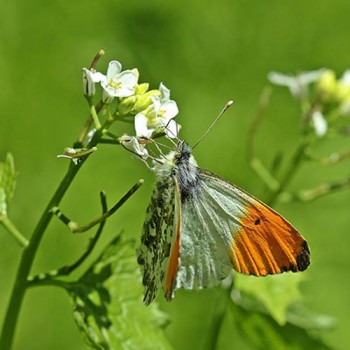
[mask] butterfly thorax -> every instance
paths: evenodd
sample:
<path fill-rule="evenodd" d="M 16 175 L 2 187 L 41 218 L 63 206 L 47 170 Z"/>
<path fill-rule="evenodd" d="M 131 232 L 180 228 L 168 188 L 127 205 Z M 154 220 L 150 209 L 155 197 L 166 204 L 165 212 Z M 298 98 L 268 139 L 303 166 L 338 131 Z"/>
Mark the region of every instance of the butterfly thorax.
<path fill-rule="evenodd" d="M 182 201 L 183 202 L 197 194 L 200 187 L 200 181 L 197 163 L 191 153 L 191 149 L 185 142 L 180 142 L 176 151 L 171 152 L 162 158 L 160 163 L 156 165 L 154 169 L 158 177 L 162 178 L 167 177 L 173 177 L 177 179 Z"/>

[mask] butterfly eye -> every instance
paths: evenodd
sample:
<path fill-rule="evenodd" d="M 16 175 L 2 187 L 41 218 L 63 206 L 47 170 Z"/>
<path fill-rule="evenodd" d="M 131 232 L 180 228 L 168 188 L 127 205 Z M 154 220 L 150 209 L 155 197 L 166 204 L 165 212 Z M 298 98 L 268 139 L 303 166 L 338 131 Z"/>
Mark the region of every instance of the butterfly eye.
<path fill-rule="evenodd" d="M 254 223 L 255 225 L 259 225 L 260 223 L 260 218 L 259 218 L 257 219 L 256 219 Z"/>

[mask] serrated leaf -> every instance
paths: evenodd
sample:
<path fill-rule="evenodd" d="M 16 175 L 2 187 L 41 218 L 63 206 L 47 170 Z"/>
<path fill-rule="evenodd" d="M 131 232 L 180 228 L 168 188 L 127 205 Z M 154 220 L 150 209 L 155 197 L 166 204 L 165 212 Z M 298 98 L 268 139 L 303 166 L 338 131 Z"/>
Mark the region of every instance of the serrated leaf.
<path fill-rule="evenodd" d="M 12 154 L 8 153 L 4 163 L 0 163 L 0 214 L 7 217 L 8 208 L 14 192 L 16 181 L 16 175 L 14 161 Z"/>
<path fill-rule="evenodd" d="M 167 317 L 157 307 L 155 303 L 148 307 L 144 306 L 142 299 L 143 291 L 139 269 L 136 262 L 134 245 L 131 241 L 126 242 L 117 237 L 79 280 L 78 282 L 68 289 L 74 305 L 74 315 L 76 322 L 88 345 L 94 349 L 113 350 L 121 349 L 126 350 L 141 350 L 145 349 L 154 350 L 170 350 L 171 347 L 165 336 L 162 328 L 167 322 Z"/>
<path fill-rule="evenodd" d="M 271 316 L 255 311 L 247 310 L 243 307 L 232 302 L 230 308 L 235 329 L 239 331 L 245 341 L 246 345 L 245 349 L 264 350 L 302 350 L 306 349 L 331 350 L 332 348 L 327 345 L 323 340 L 316 336 L 307 332 L 305 329 L 291 324 L 287 322 L 284 326 L 280 326 Z"/>
<path fill-rule="evenodd" d="M 275 320 L 281 325 L 286 323 L 288 308 L 301 299 L 301 294 L 299 290 L 299 284 L 305 277 L 301 274 L 297 274 L 287 273 L 285 274 L 268 276 L 264 278 L 256 278 L 251 276 L 237 275 L 235 277 L 235 287 L 240 291 L 248 294 L 254 297 L 258 300 L 261 301 L 266 309 Z"/>

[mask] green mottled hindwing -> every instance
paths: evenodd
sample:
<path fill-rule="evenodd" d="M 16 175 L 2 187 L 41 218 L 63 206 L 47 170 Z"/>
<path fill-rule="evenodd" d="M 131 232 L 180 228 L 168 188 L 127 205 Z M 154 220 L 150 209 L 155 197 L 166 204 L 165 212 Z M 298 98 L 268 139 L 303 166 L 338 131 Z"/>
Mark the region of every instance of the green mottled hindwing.
<path fill-rule="evenodd" d="M 137 250 L 138 260 L 143 276 L 143 284 L 145 288 L 144 297 L 145 304 L 150 304 L 156 296 L 158 291 L 164 280 L 167 268 L 175 228 L 179 203 L 176 203 L 178 197 L 176 174 L 168 176 L 158 177 L 152 196 L 150 203 L 147 209 L 141 240 L 141 244 Z"/>

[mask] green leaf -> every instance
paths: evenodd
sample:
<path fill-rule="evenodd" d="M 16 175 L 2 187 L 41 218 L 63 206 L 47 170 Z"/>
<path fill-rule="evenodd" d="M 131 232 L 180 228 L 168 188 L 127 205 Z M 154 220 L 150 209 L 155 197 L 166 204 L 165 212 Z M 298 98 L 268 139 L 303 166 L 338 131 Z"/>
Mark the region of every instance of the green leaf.
<path fill-rule="evenodd" d="M 95 349 L 113 349 L 134 350 L 141 349 L 163 350 L 172 349 L 162 329 L 167 323 L 167 317 L 157 307 L 155 303 L 148 307 L 143 304 L 142 299 L 143 289 L 139 269 L 136 263 L 134 244 L 129 241 L 124 241 L 118 236 L 104 251 L 77 283 L 72 284 L 68 289 L 74 305 L 74 315 L 76 322 L 88 345 Z"/>
<path fill-rule="evenodd" d="M 307 330 L 327 331 L 332 330 L 336 327 L 337 323 L 333 317 L 326 315 L 317 314 L 312 312 L 308 310 L 300 304 L 295 304 L 288 310 L 287 317 L 287 321 L 290 323 Z"/>
<path fill-rule="evenodd" d="M 268 276 L 264 278 L 258 278 L 251 276 L 235 275 L 235 286 L 238 290 L 254 297 L 262 303 L 266 309 L 266 311 L 281 325 L 285 325 L 287 318 L 287 312 L 289 307 L 301 299 L 301 294 L 299 290 L 299 284 L 305 277 L 301 274 L 284 273 L 286 274 Z"/>
<path fill-rule="evenodd" d="M 271 316 L 255 311 L 248 310 L 241 306 L 233 303 L 231 303 L 230 309 L 235 329 L 237 329 L 246 343 L 244 348 L 247 350 L 255 349 L 253 350 L 302 350 L 306 349 L 331 350 L 332 348 L 327 345 L 322 339 L 308 332 L 304 329 L 287 322 L 284 326 L 280 326 Z"/>
<path fill-rule="evenodd" d="M 0 163 L 0 215 L 7 216 L 8 208 L 14 192 L 16 181 L 16 175 L 14 161 L 12 154 L 8 153 L 4 163 Z"/>

